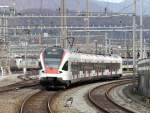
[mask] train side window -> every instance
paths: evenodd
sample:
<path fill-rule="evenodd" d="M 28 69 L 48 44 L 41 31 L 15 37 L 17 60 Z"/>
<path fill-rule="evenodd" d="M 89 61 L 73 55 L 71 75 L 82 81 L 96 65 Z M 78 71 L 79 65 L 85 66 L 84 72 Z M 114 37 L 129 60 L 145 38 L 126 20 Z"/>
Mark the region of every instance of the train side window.
<path fill-rule="evenodd" d="M 42 65 L 40 61 L 39 64 L 39 69 L 42 69 Z"/>
<path fill-rule="evenodd" d="M 64 65 L 62 69 L 62 70 L 67 71 L 68 71 L 68 60 Z"/>

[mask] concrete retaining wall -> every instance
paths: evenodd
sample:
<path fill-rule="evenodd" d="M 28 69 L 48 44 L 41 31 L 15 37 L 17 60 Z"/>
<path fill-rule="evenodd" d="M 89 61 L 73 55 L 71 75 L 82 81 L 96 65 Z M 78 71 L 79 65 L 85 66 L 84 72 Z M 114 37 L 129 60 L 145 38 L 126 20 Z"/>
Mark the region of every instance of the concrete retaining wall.
<path fill-rule="evenodd" d="M 140 61 L 139 59 L 137 66 L 137 70 L 139 78 L 138 85 L 139 94 L 141 94 L 143 96 L 150 97 L 150 59 L 141 59 Z"/>

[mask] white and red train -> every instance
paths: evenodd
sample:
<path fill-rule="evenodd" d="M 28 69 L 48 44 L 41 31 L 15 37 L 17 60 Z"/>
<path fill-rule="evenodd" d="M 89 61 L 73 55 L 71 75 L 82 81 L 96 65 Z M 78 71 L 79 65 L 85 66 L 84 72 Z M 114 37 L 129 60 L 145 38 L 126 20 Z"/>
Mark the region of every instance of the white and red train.
<path fill-rule="evenodd" d="M 52 86 L 63 85 L 68 86 L 72 83 L 88 80 L 98 79 L 103 78 L 110 78 L 117 77 L 117 78 L 121 77 L 122 73 L 122 58 L 119 56 L 110 56 L 100 55 L 88 54 L 72 52 L 68 50 L 57 47 L 50 47 L 43 50 L 40 55 L 40 59 L 42 67 L 39 77 L 41 85 L 46 86 Z"/>

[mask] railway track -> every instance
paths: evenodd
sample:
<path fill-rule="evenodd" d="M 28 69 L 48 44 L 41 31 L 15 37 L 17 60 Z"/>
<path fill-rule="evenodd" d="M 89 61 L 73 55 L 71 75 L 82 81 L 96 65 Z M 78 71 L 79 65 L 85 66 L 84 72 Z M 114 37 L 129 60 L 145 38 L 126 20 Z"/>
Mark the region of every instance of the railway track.
<path fill-rule="evenodd" d="M 55 97 L 59 94 L 58 90 L 56 94 L 56 91 L 44 91 L 42 90 L 37 93 L 29 96 L 24 100 L 24 101 L 21 107 L 20 112 L 21 113 L 31 113 L 29 112 L 34 113 L 54 113 L 54 111 L 51 107 L 51 106 L 53 103 L 54 98 L 57 98 Z M 74 85 L 72 86 L 68 89 L 67 89 L 68 91 L 71 87 L 71 89 L 75 87 L 78 87 L 78 84 L 77 86 L 75 85 Z M 128 77 L 123 78 L 125 77 L 121 78 L 123 79 L 127 79 Z M 81 83 L 80 85 L 82 85 Z"/>
<path fill-rule="evenodd" d="M 51 101 L 52 97 L 57 93 L 54 91 L 42 91 L 42 90 L 34 94 L 27 97 L 22 104 L 20 111 L 20 113 L 52 113 L 51 107 L 50 103 L 51 105 Z"/>
<path fill-rule="evenodd" d="M 126 84 L 131 83 L 131 80 L 129 79 L 125 79 L 127 80 L 122 80 L 113 82 L 99 86 L 89 91 L 88 97 L 91 102 L 98 108 L 101 110 L 99 111 L 102 111 L 106 113 L 134 113 L 134 112 L 121 106 L 113 101 L 110 96 L 109 93 L 112 90 L 117 87 L 121 85 L 125 85 Z"/>
<path fill-rule="evenodd" d="M 12 84 L 2 87 L 0 87 L 0 93 L 6 92 L 10 91 L 17 90 L 21 89 L 35 86 L 39 85 L 39 81 L 37 80 L 27 80 L 23 81 Z"/>

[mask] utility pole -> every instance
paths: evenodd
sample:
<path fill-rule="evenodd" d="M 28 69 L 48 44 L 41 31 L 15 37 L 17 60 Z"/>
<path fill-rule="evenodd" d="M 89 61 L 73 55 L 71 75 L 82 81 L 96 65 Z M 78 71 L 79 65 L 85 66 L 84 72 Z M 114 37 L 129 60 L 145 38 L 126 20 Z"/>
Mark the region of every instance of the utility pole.
<path fill-rule="evenodd" d="M 24 49 L 24 60 L 25 68 L 24 66 L 23 71 L 24 75 L 28 74 L 27 73 L 27 36 L 25 36 Z M 27 35 L 28 30 L 26 30 L 25 33 Z"/>
<path fill-rule="evenodd" d="M 124 32 L 125 46 L 124 44 L 125 48 L 125 58 L 127 58 L 127 51 L 128 53 L 127 48 L 127 41 L 126 32 Z"/>
<path fill-rule="evenodd" d="M 16 14 L 16 0 L 12 0 L 13 13 L 14 17 Z"/>
<path fill-rule="evenodd" d="M 80 15 L 80 0 L 77 0 L 77 15 Z"/>
<path fill-rule="evenodd" d="M 140 59 L 144 58 L 143 57 L 143 0 L 140 0 Z"/>
<path fill-rule="evenodd" d="M 42 13 L 43 5 L 43 0 L 41 0 L 40 3 L 40 13 Z"/>
<path fill-rule="evenodd" d="M 144 42 L 143 49 L 144 49 L 143 52 L 143 58 L 146 58 L 146 39 L 144 39 L 143 42 Z"/>
<path fill-rule="evenodd" d="M 135 86 L 135 82 L 136 70 L 136 50 L 135 45 L 136 31 L 136 0 L 133 0 L 133 83 Z"/>
<path fill-rule="evenodd" d="M 25 66 L 23 69 L 23 72 L 25 76 L 27 73 L 27 35 L 25 38 L 25 52 L 24 50 L 25 54 L 24 57 L 25 55 L 24 59 L 25 58 L 24 60 Z"/>
<path fill-rule="evenodd" d="M 99 41 L 95 40 L 94 39 L 95 49 L 95 53 L 97 56 L 97 49 L 98 46 L 97 42 Z"/>
<path fill-rule="evenodd" d="M 61 0 L 61 6 L 60 10 L 61 16 L 61 35 L 60 42 L 60 46 L 65 48 L 66 46 L 67 48 L 67 26 L 66 13 L 66 0 Z"/>
<path fill-rule="evenodd" d="M 109 53 L 108 52 L 108 41 L 107 43 L 108 39 L 108 35 L 105 31 L 105 41 L 104 39 L 105 43 L 105 54 Z"/>
<path fill-rule="evenodd" d="M 90 35 L 89 30 L 89 23 L 90 25 L 89 16 L 89 0 L 86 0 L 86 20 L 87 28 L 88 32 L 87 30 L 86 44 L 88 48 L 89 44 L 90 38 L 89 35 Z"/>
<path fill-rule="evenodd" d="M 108 53 L 111 54 L 111 39 L 109 37 L 108 42 L 108 47 L 109 45 L 108 49 Z"/>

